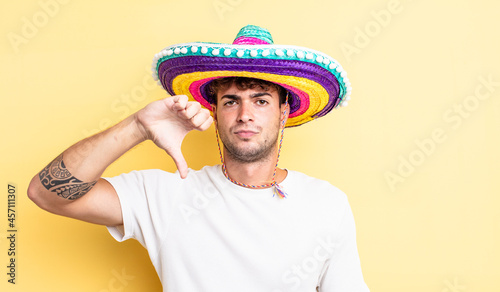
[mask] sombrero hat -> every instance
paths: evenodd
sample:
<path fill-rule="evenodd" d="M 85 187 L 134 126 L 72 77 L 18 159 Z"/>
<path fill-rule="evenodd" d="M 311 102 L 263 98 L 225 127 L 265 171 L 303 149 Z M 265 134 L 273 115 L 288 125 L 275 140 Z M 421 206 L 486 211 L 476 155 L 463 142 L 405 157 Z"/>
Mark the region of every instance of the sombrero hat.
<path fill-rule="evenodd" d="M 206 86 L 214 79 L 226 77 L 250 77 L 266 80 L 283 86 L 289 93 L 290 114 L 286 127 L 297 126 L 325 115 L 338 106 L 346 106 L 351 92 L 351 86 L 345 72 L 338 62 L 326 54 L 303 47 L 287 45 L 274 45 L 272 37 L 268 30 L 257 26 L 249 25 L 242 28 L 232 44 L 201 42 L 178 44 L 167 47 L 155 55 L 152 66 L 153 76 L 164 89 L 171 95 L 186 95 L 192 100 L 198 101 L 207 109 L 211 110 L 209 93 Z"/>

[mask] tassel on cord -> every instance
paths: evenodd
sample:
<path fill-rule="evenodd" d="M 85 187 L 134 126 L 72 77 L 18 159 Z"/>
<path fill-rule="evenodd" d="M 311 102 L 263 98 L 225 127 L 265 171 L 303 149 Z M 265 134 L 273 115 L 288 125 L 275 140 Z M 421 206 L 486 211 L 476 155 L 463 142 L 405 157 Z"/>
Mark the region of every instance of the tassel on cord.
<path fill-rule="evenodd" d="M 274 189 L 274 193 L 273 198 L 276 194 L 279 198 L 283 199 L 287 197 L 287 194 L 283 189 L 278 183 L 274 183 L 275 188 Z"/>

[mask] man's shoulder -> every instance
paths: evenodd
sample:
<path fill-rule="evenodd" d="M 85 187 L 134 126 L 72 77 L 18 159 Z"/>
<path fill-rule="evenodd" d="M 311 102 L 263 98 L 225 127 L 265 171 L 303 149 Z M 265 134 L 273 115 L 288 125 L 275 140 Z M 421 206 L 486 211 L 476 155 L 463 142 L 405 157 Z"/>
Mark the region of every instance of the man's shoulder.
<path fill-rule="evenodd" d="M 326 180 L 317 178 L 301 172 L 292 170 L 288 170 L 289 176 L 287 178 L 287 182 L 295 185 L 298 187 L 306 188 L 323 189 L 331 191 L 336 193 L 340 193 L 344 194 L 342 191 L 330 182 Z"/>
<path fill-rule="evenodd" d="M 340 189 L 327 180 L 317 178 L 298 171 L 293 171 L 289 170 L 289 176 L 283 186 L 287 190 L 291 193 L 308 201 L 313 201 L 319 204 L 324 204 L 329 205 L 333 204 L 338 206 L 348 204 L 348 196 Z"/>

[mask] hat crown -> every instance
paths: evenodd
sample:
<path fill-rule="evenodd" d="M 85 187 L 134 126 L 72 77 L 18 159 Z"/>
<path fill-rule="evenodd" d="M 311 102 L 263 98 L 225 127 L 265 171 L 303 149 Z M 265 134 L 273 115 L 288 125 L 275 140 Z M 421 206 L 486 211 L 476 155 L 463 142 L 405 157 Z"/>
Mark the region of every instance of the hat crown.
<path fill-rule="evenodd" d="M 272 37 L 270 33 L 267 29 L 257 26 L 253 25 L 247 25 L 240 30 L 232 44 L 235 45 L 257 45 L 268 44 L 270 45 L 274 43 Z"/>

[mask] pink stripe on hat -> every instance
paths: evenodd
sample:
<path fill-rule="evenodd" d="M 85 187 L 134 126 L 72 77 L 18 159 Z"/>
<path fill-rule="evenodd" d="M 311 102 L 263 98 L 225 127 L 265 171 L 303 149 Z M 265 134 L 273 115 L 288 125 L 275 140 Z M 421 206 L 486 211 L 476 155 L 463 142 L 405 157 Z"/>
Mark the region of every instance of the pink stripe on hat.
<path fill-rule="evenodd" d="M 233 45 L 260 45 L 265 44 L 263 45 L 269 44 L 269 43 L 261 39 L 253 37 L 248 37 L 243 36 L 239 37 L 233 41 Z"/>
<path fill-rule="evenodd" d="M 286 84 L 280 83 L 275 83 L 280 85 L 290 91 L 292 91 L 299 96 L 301 101 L 299 109 L 298 109 L 292 113 L 289 114 L 289 118 L 292 118 L 301 115 L 307 111 L 310 105 L 309 95 L 305 92 L 301 90 L 296 87 L 293 87 Z"/>
<path fill-rule="evenodd" d="M 189 90 L 192 95 L 194 99 L 202 104 L 205 108 L 210 109 L 211 107 L 210 103 L 201 95 L 200 87 L 204 84 L 214 79 L 220 78 L 222 77 L 215 76 L 217 77 L 212 77 L 199 80 L 194 82 L 190 84 L 189 89 Z"/>

